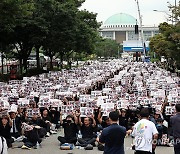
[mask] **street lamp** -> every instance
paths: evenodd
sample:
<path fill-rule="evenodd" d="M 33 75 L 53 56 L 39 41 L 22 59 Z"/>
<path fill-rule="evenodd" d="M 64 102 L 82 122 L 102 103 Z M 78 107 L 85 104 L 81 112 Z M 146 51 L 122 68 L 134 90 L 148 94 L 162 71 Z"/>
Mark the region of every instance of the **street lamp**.
<path fill-rule="evenodd" d="M 165 13 L 169 18 L 170 16 L 170 14 L 166 12 L 168 11 L 166 11 L 156 10 L 156 9 L 152 11 L 156 12 L 160 12 Z M 167 19 L 167 23 L 169 20 L 170 19 Z M 173 18 L 172 20 L 172 25 L 173 23 Z"/>

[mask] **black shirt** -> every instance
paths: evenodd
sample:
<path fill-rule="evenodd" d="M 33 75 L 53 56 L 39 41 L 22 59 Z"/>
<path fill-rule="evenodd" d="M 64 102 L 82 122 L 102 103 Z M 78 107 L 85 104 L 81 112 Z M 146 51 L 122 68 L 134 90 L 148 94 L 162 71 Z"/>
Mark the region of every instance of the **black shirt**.
<path fill-rule="evenodd" d="M 76 137 L 76 133 L 78 133 L 77 125 L 74 123 L 68 123 L 65 121 L 64 120 L 62 127 L 63 125 L 65 138 L 69 138 L 68 139 Z"/>
<path fill-rule="evenodd" d="M 119 124 L 113 124 L 108 127 L 104 129 L 101 135 L 99 140 L 101 143 L 105 143 L 104 154 L 124 154 L 124 140 L 126 133 L 126 128 L 118 125 Z"/>
<path fill-rule="evenodd" d="M 125 117 L 119 116 L 119 125 L 120 125 L 126 128 L 127 130 L 128 128 L 128 119 Z"/>
<path fill-rule="evenodd" d="M 2 125 L 2 121 L 0 124 L 0 136 L 2 136 L 7 139 L 7 138 L 11 138 L 10 130 L 11 128 L 8 122 L 5 127 Z"/>
<path fill-rule="evenodd" d="M 105 121 L 102 121 L 101 125 L 104 129 L 105 128 L 109 126 Z"/>
<path fill-rule="evenodd" d="M 81 130 L 82 138 L 93 138 L 94 136 L 94 127 L 91 125 L 90 124 L 87 128 L 84 124 L 81 126 Z"/>
<path fill-rule="evenodd" d="M 173 136 L 175 139 L 180 138 L 180 113 L 178 113 L 172 117 L 171 118 L 170 120 L 172 128 L 173 134 Z"/>

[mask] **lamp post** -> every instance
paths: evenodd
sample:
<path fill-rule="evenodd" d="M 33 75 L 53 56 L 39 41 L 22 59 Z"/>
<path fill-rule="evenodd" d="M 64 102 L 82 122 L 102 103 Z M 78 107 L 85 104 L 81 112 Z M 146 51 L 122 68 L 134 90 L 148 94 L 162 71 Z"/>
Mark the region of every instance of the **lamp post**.
<path fill-rule="evenodd" d="M 175 11 L 177 14 L 176 10 L 177 12 L 177 4 L 176 0 L 175 1 Z M 177 24 L 177 18 L 175 18 L 175 24 Z"/>
<path fill-rule="evenodd" d="M 170 18 L 170 13 L 169 15 L 166 11 L 156 10 L 156 9 L 152 11 L 157 12 L 165 13 L 168 17 L 169 16 Z M 170 19 L 167 19 L 167 23 L 169 20 Z M 172 23 L 173 25 L 173 21 L 172 19 Z"/>

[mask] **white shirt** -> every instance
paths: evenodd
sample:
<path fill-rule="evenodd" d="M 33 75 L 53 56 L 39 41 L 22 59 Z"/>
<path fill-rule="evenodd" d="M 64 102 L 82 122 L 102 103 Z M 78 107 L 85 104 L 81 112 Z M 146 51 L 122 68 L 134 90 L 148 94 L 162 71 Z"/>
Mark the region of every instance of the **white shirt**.
<path fill-rule="evenodd" d="M 2 154 L 8 154 L 7 147 L 6 139 L 4 138 L 3 137 L 3 141 L 2 143 L 2 138 L 0 136 L 0 154 L 2 152 Z M 2 144 L 3 142 L 3 146 Z M 3 152 L 1 151 L 3 150 Z"/>
<path fill-rule="evenodd" d="M 10 132 L 10 133 L 14 133 L 13 131 L 13 127 L 15 127 L 15 132 L 16 134 L 18 132 L 16 126 L 15 119 L 12 119 L 12 126 Z"/>
<path fill-rule="evenodd" d="M 132 134 L 135 138 L 135 150 L 144 151 L 152 152 L 153 135 L 158 134 L 158 132 L 154 123 L 146 119 L 143 119 L 141 120 L 135 124 Z"/>

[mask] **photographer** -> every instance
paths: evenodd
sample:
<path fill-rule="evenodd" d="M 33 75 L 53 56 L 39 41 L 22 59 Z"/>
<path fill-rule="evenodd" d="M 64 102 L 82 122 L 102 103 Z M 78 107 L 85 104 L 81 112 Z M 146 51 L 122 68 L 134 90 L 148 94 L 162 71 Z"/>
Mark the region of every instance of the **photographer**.
<path fill-rule="evenodd" d="M 60 144 L 69 143 L 77 144 L 76 143 L 77 139 L 76 135 L 78 131 L 77 126 L 78 120 L 75 114 L 71 115 L 68 115 L 65 120 L 62 120 L 62 112 L 60 115 L 60 122 L 64 129 L 64 137 L 60 136 L 59 135 L 58 139 L 60 142 Z"/>

